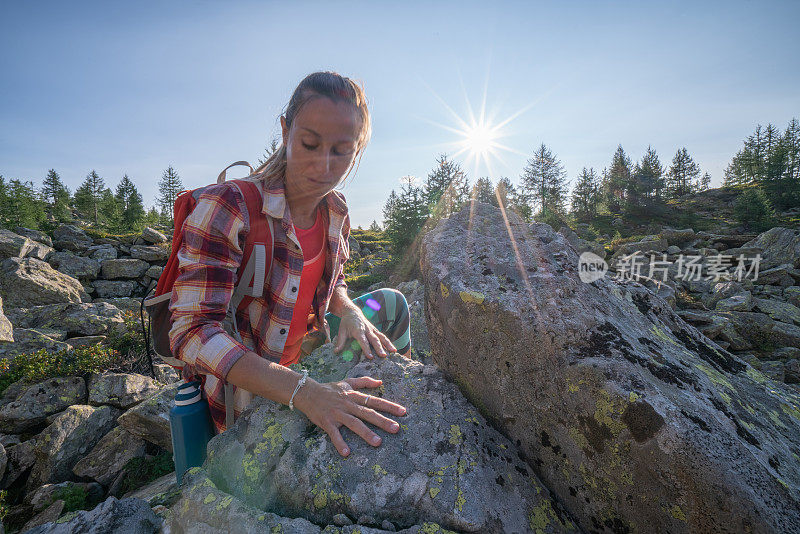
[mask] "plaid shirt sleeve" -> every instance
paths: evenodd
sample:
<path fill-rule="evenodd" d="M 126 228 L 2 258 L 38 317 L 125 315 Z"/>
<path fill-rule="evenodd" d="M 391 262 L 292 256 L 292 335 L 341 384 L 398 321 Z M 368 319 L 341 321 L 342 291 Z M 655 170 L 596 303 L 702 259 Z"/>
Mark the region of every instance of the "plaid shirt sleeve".
<path fill-rule="evenodd" d="M 183 241 L 177 255 L 179 263 L 177 277 L 174 283 L 169 307 L 173 321 L 169 336 L 172 352 L 177 358 L 194 366 L 202 372 L 224 380 L 231 368 L 249 349 L 226 332 L 222 326 L 237 279 L 237 271 L 243 256 L 242 245 L 249 223 L 243 215 L 246 211 L 243 199 L 236 188 L 223 184 L 208 187 L 200 196 L 194 209 L 183 223 Z"/>
<path fill-rule="evenodd" d="M 336 269 L 338 274 L 335 278 L 334 288 L 342 286 L 347 290 L 347 285 L 345 279 L 344 267 L 350 256 L 349 247 L 350 224 L 349 215 L 348 213 L 344 219 L 342 230 L 342 236 L 343 240 L 340 253 L 340 262 Z"/>

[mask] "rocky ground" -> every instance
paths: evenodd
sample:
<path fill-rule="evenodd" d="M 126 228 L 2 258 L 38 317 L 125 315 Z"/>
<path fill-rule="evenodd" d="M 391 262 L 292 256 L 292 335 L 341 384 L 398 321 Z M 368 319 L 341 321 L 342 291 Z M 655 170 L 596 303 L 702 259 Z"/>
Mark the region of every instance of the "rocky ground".
<path fill-rule="evenodd" d="M 187 474 L 180 490 L 172 472 L 130 492 L 131 467 L 168 456 L 171 446 L 167 415 L 179 378 L 169 366 L 158 365 L 155 378 L 134 373 L 108 372 L 10 384 L 0 399 L 0 489 L 6 489 L 6 526 L 14 532 L 192 532 L 228 532 L 233 524 L 242 532 L 486 532 L 633 531 L 654 527 L 674 532 L 787 531 L 797 524 L 800 460 L 800 231 L 779 227 L 758 235 L 662 228 L 652 235 L 604 247 L 583 227 L 554 232 L 548 226 L 511 221 L 508 228 L 496 209 L 481 203 L 441 222 L 425 241 L 420 280 L 386 283 L 388 252 L 378 236 L 353 232 L 349 275 L 355 294 L 391 285 L 404 293 L 412 311 L 413 360 L 394 356 L 382 361 L 339 361 L 326 344 L 302 362 L 318 381 L 368 374 L 385 379 L 380 394 L 410 408 L 399 432 L 374 449 L 343 426 L 343 435 L 354 450 L 346 460 L 339 457 L 326 436 L 299 413 L 259 398 L 229 431 L 211 440 L 207 464 Z M 124 310 L 139 310 L 139 300 L 158 277 L 169 252 L 164 235 L 152 229 L 123 239 L 92 238 L 75 226 L 64 225 L 51 236 L 24 229 L 0 230 L 0 359 L 44 348 L 54 351 L 105 342 L 125 329 Z M 763 257 L 757 279 L 682 280 L 674 266 L 681 257 L 697 256 L 706 269 L 721 255 Z M 621 259 L 638 251 L 673 264 L 665 282 L 613 280 Z M 585 285 L 577 279 L 578 253 L 592 250 L 613 268 L 604 279 Z"/>

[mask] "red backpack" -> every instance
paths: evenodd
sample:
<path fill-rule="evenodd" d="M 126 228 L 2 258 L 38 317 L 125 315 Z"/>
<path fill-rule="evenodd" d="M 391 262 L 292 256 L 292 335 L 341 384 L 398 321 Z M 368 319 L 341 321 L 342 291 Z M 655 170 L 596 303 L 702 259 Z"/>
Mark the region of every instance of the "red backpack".
<path fill-rule="evenodd" d="M 242 261 L 237 273 L 237 282 L 231 299 L 225 326 L 231 326 L 229 333 L 242 342 L 236 323 L 236 310 L 249 305 L 253 298 L 262 296 L 271 270 L 273 247 L 273 234 L 272 219 L 262 213 L 262 195 L 255 183 L 246 179 L 237 179 L 228 181 L 238 187 L 246 202 L 249 215 L 250 231 L 246 237 Z M 150 324 L 150 335 L 145 334 L 149 358 L 149 343 L 152 342 L 155 354 L 162 360 L 177 370 L 179 374 L 185 363 L 172 354 L 168 335 L 172 325 L 169 307 L 173 286 L 178 274 L 179 263 L 177 254 L 182 244 L 184 221 L 195 207 L 198 199 L 205 189 L 215 183 L 192 190 L 182 191 L 176 199 L 174 206 L 174 229 L 171 252 L 167 263 L 158 280 L 154 295 L 143 299 L 143 307 L 148 312 Z M 254 171 L 247 161 L 240 161 L 230 165 L 220 173 L 216 184 L 225 183 L 226 171 L 233 165 L 247 165 L 253 175 Z"/>

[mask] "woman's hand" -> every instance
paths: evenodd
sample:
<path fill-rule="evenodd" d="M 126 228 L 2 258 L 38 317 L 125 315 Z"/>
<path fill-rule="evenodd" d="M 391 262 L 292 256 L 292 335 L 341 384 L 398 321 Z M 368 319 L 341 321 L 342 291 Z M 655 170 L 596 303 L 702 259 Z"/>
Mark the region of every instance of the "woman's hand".
<path fill-rule="evenodd" d="M 294 403 L 307 417 L 311 422 L 318 426 L 329 435 L 333 445 L 342 456 L 349 456 L 350 450 L 341 435 L 339 428 L 344 425 L 375 447 L 380 445 L 382 439 L 363 422 L 366 421 L 388 432 L 397 433 L 400 428 L 398 423 L 380 414 L 378 410 L 398 416 L 405 415 L 406 410 L 403 406 L 380 397 L 372 396 L 355 390 L 354 388 L 374 388 L 382 386 L 382 381 L 366 376 L 355 378 L 349 378 L 336 382 L 320 383 L 310 380 L 297 392 Z"/>
<path fill-rule="evenodd" d="M 370 359 L 374 358 L 372 349 L 382 357 L 386 357 L 388 353 L 397 352 L 397 350 L 387 336 L 381 332 L 356 308 L 345 312 L 341 318 L 335 342 L 334 352 L 338 354 L 344 349 L 348 340 L 352 338 L 358 342 L 364 355 Z"/>

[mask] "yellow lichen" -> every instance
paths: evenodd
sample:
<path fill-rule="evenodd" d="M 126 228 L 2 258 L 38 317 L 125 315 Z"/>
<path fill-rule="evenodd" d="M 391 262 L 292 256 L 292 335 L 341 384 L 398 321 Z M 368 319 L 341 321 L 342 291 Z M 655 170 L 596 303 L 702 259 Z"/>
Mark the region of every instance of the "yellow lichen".
<path fill-rule="evenodd" d="M 462 490 L 459 488 L 457 497 L 455 501 L 455 505 L 457 506 L 459 511 L 463 511 L 463 506 L 466 502 L 465 498 L 464 498 Z"/>
<path fill-rule="evenodd" d="M 377 463 L 373 465 L 373 470 L 376 476 L 384 476 L 388 474 L 388 472 L 378 464 Z"/>
<path fill-rule="evenodd" d="M 442 296 L 442 297 L 446 299 L 449 295 L 449 290 L 444 284 L 440 282 L 440 289 Z"/>
<path fill-rule="evenodd" d="M 685 522 L 686 521 L 686 517 L 684 512 L 682 511 L 681 507 L 676 504 L 671 507 L 670 512 L 673 517 L 677 519 Z"/>
<path fill-rule="evenodd" d="M 459 426 L 451 423 L 450 430 L 450 436 L 449 441 L 451 444 L 458 445 L 462 442 L 463 438 Z"/>
<path fill-rule="evenodd" d="M 435 498 L 438 493 L 440 492 L 440 488 L 432 487 L 428 489 L 430 490 L 429 491 L 431 498 Z"/>
<path fill-rule="evenodd" d="M 216 499 L 215 495 L 210 493 L 205 497 L 204 502 L 206 504 L 208 504 L 216 500 Z"/>
<path fill-rule="evenodd" d="M 459 295 L 462 301 L 468 303 L 482 304 L 485 299 L 485 295 L 481 293 L 473 291 L 460 291 Z"/>

